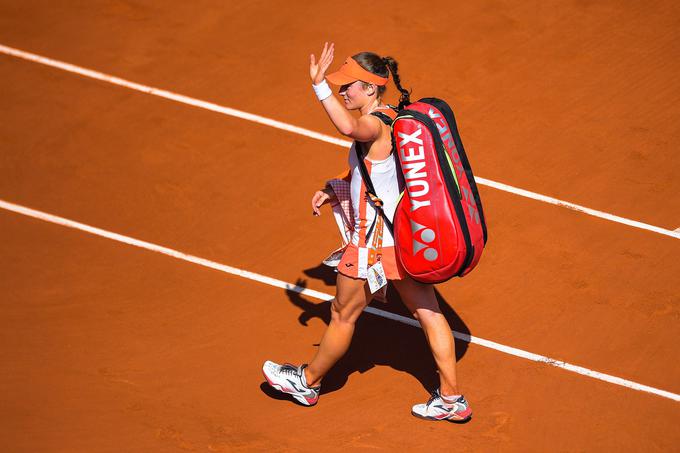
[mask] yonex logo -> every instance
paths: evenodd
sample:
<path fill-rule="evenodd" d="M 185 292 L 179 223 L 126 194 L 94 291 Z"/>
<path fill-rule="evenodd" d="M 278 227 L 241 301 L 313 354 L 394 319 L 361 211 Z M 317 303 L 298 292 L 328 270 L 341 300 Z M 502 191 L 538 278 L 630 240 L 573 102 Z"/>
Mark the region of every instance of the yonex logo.
<path fill-rule="evenodd" d="M 428 196 L 429 192 L 429 184 L 427 180 L 427 172 L 423 142 L 422 135 L 422 129 L 419 125 L 418 128 L 410 134 L 402 132 L 398 132 L 399 142 L 399 155 L 404 173 L 404 177 L 411 202 L 411 210 L 412 212 L 424 206 L 430 206 L 430 199 L 421 199 Z"/>
<path fill-rule="evenodd" d="M 411 134 L 407 134 L 402 132 L 398 132 L 399 139 L 401 139 L 399 143 L 399 147 L 403 147 L 405 145 L 409 143 L 414 143 L 418 145 L 423 145 L 423 141 L 419 138 L 422 133 L 422 129 L 419 128 Z"/>
<path fill-rule="evenodd" d="M 443 142 L 447 150 L 452 157 L 452 161 L 459 183 L 462 179 L 465 172 L 457 150 L 450 130 L 444 118 L 431 107 L 428 112 L 428 116 L 433 119 L 438 129 Z M 480 218 L 474 197 L 470 191 L 463 185 L 459 185 L 468 211 L 468 215 L 476 224 L 480 225 Z"/>
<path fill-rule="evenodd" d="M 436 239 L 436 235 L 434 231 L 410 219 L 413 238 L 413 254 L 414 256 L 419 252 L 424 249 L 423 255 L 426 260 L 431 262 L 436 260 L 438 256 L 438 251 L 434 248 L 427 245 L 432 243 Z M 420 241 L 416 240 L 419 231 Z"/>
<path fill-rule="evenodd" d="M 428 112 L 428 116 L 433 119 L 440 133 L 443 142 L 448 149 L 456 148 L 451 133 L 448 129 L 448 127 L 439 113 L 436 113 L 433 108 L 430 108 Z M 438 118 L 441 121 L 437 121 Z"/>

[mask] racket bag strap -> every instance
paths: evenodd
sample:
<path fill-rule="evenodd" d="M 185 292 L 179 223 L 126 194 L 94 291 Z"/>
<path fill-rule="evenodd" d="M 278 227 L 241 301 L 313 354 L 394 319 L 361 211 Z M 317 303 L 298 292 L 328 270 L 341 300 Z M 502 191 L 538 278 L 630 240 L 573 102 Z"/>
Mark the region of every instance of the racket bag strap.
<path fill-rule="evenodd" d="M 393 234 L 393 225 L 385 213 L 382 207 L 382 200 L 377 195 L 367 170 L 361 150 L 363 147 L 360 142 L 356 142 L 355 149 L 358 161 L 359 169 L 366 188 L 366 194 L 372 201 L 376 210 L 382 217 L 390 232 Z M 376 224 L 377 215 L 366 234 L 366 239 L 368 240 Z"/>

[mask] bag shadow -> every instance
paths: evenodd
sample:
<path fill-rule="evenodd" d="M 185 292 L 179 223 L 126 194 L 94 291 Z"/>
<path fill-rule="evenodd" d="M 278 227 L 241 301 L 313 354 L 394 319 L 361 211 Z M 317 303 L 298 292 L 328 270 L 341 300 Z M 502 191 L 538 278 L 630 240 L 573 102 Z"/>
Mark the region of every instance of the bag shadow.
<path fill-rule="evenodd" d="M 388 366 L 398 371 L 408 373 L 418 380 L 428 392 L 432 392 L 439 386 L 439 382 L 436 365 L 422 330 L 418 328 L 365 312 L 357 322 L 353 339 L 348 351 L 323 379 L 322 394 L 332 392 L 343 387 L 352 373 L 356 372 L 363 373 L 377 366 Z M 328 325 L 330 321 L 330 301 L 320 302 L 312 302 L 298 292 L 286 289 L 286 294 L 291 303 L 302 310 L 298 318 L 299 324 L 306 326 L 309 320 L 318 318 Z M 396 291 L 391 285 L 387 287 L 387 303 L 373 301 L 369 306 L 413 319 Z M 469 339 L 470 331 L 464 322 L 435 288 L 435 292 L 441 309 L 453 330 Z M 335 285 L 336 273 L 329 266 L 321 265 L 303 271 L 307 277 L 321 280 L 328 285 Z M 456 338 L 455 342 L 457 362 L 461 360 L 467 350 L 469 342 Z M 296 284 L 301 287 L 307 287 L 307 280 L 299 278 Z"/>

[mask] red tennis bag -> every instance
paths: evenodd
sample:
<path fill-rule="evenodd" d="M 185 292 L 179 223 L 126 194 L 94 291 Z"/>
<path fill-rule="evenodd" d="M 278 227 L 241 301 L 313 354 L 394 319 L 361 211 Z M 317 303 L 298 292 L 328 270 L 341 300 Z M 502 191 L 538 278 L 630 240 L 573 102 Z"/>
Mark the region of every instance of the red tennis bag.
<path fill-rule="evenodd" d="M 471 168 L 463 147 L 451 108 L 444 101 L 434 98 L 424 98 L 401 109 L 392 124 L 393 143 L 400 163 L 406 186 L 394 216 L 394 234 L 397 256 L 407 273 L 415 279 L 424 283 L 439 283 L 456 276 L 462 277 L 471 271 L 478 263 L 487 240 L 487 231 L 481 201 Z"/>

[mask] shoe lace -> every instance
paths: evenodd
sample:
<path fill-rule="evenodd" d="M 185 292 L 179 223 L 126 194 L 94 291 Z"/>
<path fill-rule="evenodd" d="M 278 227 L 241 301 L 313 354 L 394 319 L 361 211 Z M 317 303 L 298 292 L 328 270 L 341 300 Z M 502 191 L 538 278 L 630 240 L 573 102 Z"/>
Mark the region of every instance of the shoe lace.
<path fill-rule="evenodd" d="M 426 406 L 430 406 L 435 400 L 440 399 L 441 399 L 441 397 L 438 390 L 435 390 L 431 395 L 429 399 L 426 404 Z"/>
<path fill-rule="evenodd" d="M 279 372 L 282 374 L 286 374 L 299 376 L 299 372 L 298 368 L 291 365 L 284 365 L 280 367 Z"/>

